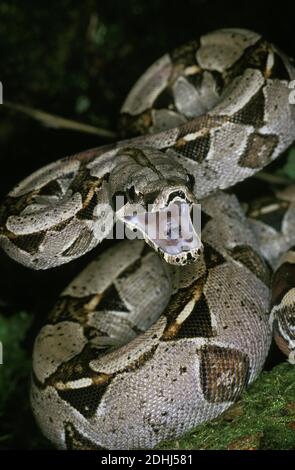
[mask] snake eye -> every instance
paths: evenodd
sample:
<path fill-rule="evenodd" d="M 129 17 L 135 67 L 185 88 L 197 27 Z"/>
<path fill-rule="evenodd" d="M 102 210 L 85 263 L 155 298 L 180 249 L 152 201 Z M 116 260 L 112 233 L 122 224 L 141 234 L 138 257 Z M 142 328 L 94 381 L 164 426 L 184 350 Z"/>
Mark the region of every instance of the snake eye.
<path fill-rule="evenodd" d="M 136 198 L 136 194 L 134 185 L 129 188 L 127 188 L 126 193 L 128 198 L 130 202 L 134 202 Z"/>
<path fill-rule="evenodd" d="M 187 182 L 189 183 L 187 183 L 190 190 L 192 191 L 194 187 L 195 183 L 195 177 L 194 179 L 193 175 L 189 174 L 187 174 Z"/>

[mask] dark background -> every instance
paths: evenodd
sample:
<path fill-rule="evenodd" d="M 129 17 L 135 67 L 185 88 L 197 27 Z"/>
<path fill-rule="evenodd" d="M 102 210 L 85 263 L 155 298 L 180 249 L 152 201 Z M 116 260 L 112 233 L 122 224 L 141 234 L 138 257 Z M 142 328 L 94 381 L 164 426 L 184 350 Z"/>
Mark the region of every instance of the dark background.
<path fill-rule="evenodd" d="M 274 42 L 288 54 L 295 57 L 293 2 L 206 0 L 171 1 L 155 0 L 85 0 L 78 2 L 66 0 L 45 2 L 12 0 L 0 2 L 0 79 L 3 84 L 3 95 L 5 100 L 43 110 L 54 114 L 108 129 L 116 130 L 118 112 L 125 96 L 135 81 L 152 62 L 168 50 L 211 30 L 222 27 L 241 27 L 255 30 Z M 106 143 L 104 139 L 84 133 L 48 128 L 21 114 L 0 105 L 0 201 L 13 185 L 36 169 L 61 157 Z M 0 252 L 0 308 L 5 316 L 21 309 L 36 314 L 36 319 L 24 344 L 29 351 L 40 323 L 56 297 L 77 271 L 93 257 L 92 253 L 79 260 L 47 272 L 34 272 L 19 265 Z M 25 445 L 20 437 L 17 446 Z"/>
<path fill-rule="evenodd" d="M 115 0 L 101 1 L 85 0 L 78 2 L 64 0 L 47 2 L 31 1 L 2 1 L 0 5 L 0 79 L 3 84 L 4 99 L 18 104 L 22 104 L 72 119 L 115 130 L 120 107 L 128 91 L 139 76 L 152 62 L 168 50 L 211 30 L 221 27 L 243 27 L 259 31 L 290 55 L 295 57 L 294 30 L 294 19 L 292 2 L 205 0 L 171 1 L 155 0 Z M 63 156 L 106 143 L 106 140 L 88 134 L 45 127 L 21 114 L 0 107 L 0 201 L 13 185 L 36 169 Z M 0 254 L 1 272 L 5 272 L 0 285 L 0 299 L 31 310 L 52 300 L 80 266 L 85 264 L 88 258 L 48 272 L 36 273 L 22 267 Z"/>

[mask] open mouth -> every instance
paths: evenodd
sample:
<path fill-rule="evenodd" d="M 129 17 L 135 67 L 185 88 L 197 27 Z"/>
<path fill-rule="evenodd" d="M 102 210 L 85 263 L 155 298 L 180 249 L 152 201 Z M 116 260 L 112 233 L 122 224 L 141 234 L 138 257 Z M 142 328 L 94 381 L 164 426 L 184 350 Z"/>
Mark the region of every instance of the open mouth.
<path fill-rule="evenodd" d="M 168 206 L 164 207 L 157 211 L 134 213 L 131 215 L 124 215 L 123 219 L 126 225 L 143 236 L 150 245 L 163 256 L 168 263 L 175 264 L 185 264 L 190 261 L 194 261 L 201 252 L 203 248 L 200 237 L 191 218 L 191 204 L 183 201 L 173 201 Z"/>

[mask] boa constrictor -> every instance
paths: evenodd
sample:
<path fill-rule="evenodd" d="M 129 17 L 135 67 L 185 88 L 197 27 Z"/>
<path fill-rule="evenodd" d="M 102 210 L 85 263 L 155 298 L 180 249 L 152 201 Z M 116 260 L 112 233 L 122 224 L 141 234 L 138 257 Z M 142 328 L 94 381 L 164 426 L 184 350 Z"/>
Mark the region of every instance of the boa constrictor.
<path fill-rule="evenodd" d="M 59 448 L 114 449 L 152 448 L 162 440 L 176 437 L 226 410 L 261 371 L 270 347 L 272 325 L 276 341 L 292 362 L 294 358 L 295 252 L 295 192 L 292 187 L 280 192 L 270 201 L 245 212 L 234 195 L 221 191 L 252 175 L 280 155 L 295 140 L 295 106 L 289 102 L 289 81 L 295 78 L 295 70 L 289 57 L 254 32 L 237 29 L 225 29 L 210 33 L 164 56 L 152 65 L 133 87 L 122 108 L 121 123 L 125 139 L 115 144 L 83 152 L 49 165 L 29 176 L 11 191 L 2 205 L 0 239 L 3 249 L 15 260 L 33 269 L 45 269 L 66 263 L 86 253 L 107 237 L 113 227 L 114 217 L 142 233 L 145 240 L 125 240 L 102 252 L 63 292 L 36 340 L 34 348 L 31 399 L 34 414 L 44 434 Z M 181 233 L 176 241 L 169 238 L 169 226 L 165 242 L 150 236 L 143 223 L 148 206 L 157 214 L 165 213 L 172 202 L 178 204 L 188 220 L 193 202 L 202 202 L 202 243 L 196 231 L 188 242 Z M 115 196 L 123 196 L 124 215 L 114 204 Z M 272 300 L 270 305 L 270 278 L 272 269 L 277 270 L 273 278 Z M 138 209 L 137 216 L 127 211 L 135 204 Z"/>

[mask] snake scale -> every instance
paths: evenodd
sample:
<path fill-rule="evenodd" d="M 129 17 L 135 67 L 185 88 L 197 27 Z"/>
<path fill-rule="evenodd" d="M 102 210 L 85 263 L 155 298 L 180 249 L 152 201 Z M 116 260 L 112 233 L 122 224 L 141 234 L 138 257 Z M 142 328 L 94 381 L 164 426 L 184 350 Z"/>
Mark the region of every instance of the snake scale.
<path fill-rule="evenodd" d="M 11 190 L 2 205 L 0 215 L 0 242 L 6 253 L 19 263 L 34 269 L 48 269 L 80 257 L 104 240 L 113 229 L 115 219 L 124 222 L 131 231 L 137 228 L 144 237 L 140 239 L 117 241 L 89 264 L 63 292 L 38 335 L 34 345 L 31 396 L 33 412 L 42 431 L 59 449 L 125 449 L 152 448 L 163 440 L 174 438 L 217 416 L 233 404 L 261 371 L 268 353 L 273 332 L 276 342 L 292 363 L 295 349 L 295 192 L 292 186 L 277 192 L 270 200 L 258 201 L 246 210 L 232 192 L 222 191 L 251 176 L 278 157 L 295 139 L 295 106 L 289 102 L 289 82 L 295 79 L 295 67 L 285 54 L 256 33 L 240 29 L 222 29 L 208 34 L 179 48 L 156 61 L 135 84 L 122 107 L 120 122 L 123 140 L 62 159 L 35 172 Z M 152 214 L 165 214 L 172 203 L 176 204 L 191 228 L 190 212 L 194 203 L 202 203 L 202 239 L 195 231 L 189 240 L 181 232 L 176 240 L 171 237 L 172 218 L 164 241 L 150 235 L 143 222 L 150 206 Z M 124 202 L 119 210 L 115 204 L 116 196 Z M 132 210 L 135 204 L 138 210 L 135 216 Z"/>

